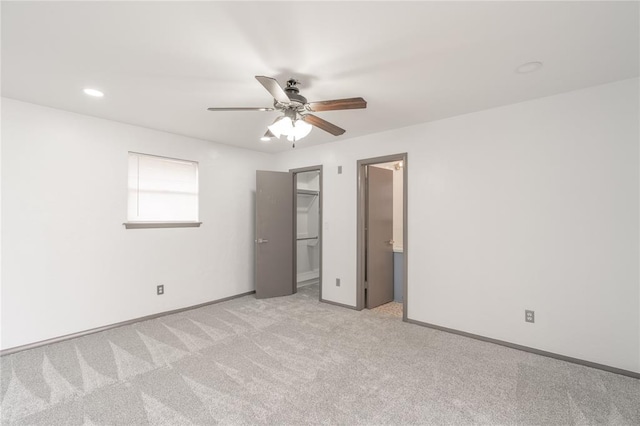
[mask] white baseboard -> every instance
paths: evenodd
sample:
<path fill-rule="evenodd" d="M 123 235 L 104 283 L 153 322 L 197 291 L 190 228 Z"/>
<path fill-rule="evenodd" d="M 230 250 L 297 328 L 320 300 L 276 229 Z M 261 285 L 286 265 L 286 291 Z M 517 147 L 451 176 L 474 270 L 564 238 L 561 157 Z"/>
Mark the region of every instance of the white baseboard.
<path fill-rule="evenodd" d="M 318 269 L 310 271 L 304 272 L 302 272 L 297 274 L 297 282 L 301 282 L 316 279 L 320 278 L 319 277 L 319 271 Z"/>

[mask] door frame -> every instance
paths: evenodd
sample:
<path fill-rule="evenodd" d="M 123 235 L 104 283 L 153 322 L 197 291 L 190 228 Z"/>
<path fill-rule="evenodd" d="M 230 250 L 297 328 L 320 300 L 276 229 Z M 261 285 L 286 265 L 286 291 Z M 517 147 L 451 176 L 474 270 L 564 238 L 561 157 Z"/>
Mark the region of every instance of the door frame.
<path fill-rule="evenodd" d="M 301 168 L 290 169 L 289 172 L 293 174 L 293 193 L 294 195 L 293 210 L 293 292 L 297 293 L 297 192 L 297 174 L 306 172 L 315 171 L 319 171 L 319 196 L 318 200 L 319 206 L 319 224 L 318 228 L 319 262 L 319 300 L 323 301 L 322 297 L 323 271 L 323 185 L 323 165 L 315 165 Z"/>
<path fill-rule="evenodd" d="M 408 309 L 408 160 L 407 152 L 396 154 L 359 160 L 357 162 L 357 253 L 356 310 L 363 310 L 365 306 L 365 288 L 364 284 L 365 270 L 365 220 L 366 208 L 365 204 L 366 184 L 366 176 L 365 172 L 366 166 L 390 162 L 399 161 L 403 161 L 403 269 L 403 321 L 407 323 L 408 319 L 407 311 Z"/>

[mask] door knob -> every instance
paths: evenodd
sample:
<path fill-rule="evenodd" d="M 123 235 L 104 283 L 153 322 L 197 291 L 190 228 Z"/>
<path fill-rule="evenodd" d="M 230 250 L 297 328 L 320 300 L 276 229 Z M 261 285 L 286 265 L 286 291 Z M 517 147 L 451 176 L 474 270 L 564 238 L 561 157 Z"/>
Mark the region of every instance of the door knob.
<path fill-rule="evenodd" d="M 393 240 L 389 240 L 386 242 L 390 245 L 392 245 L 396 242 Z"/>
<path fill-rule="evenodd" d="M 266 239 L 258 238 L 256 242 L 259 244 L 267 243 L 269 241 Z"/>

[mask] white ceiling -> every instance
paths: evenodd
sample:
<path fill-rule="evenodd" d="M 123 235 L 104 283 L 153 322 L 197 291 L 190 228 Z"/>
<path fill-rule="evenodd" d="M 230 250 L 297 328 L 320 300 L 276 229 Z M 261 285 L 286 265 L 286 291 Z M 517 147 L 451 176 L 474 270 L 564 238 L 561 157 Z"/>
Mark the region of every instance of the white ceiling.
<path fill-rule="evenodd" d="M 409 2 L 235 2 L 2 2 L 2 96 L 222 143 L 269 152 L 292 149 L 287 141 L 259 142 L 259 138 L 278 112 L 207 112 L 207 106 L 271 106 L 272 98 L 253 77 L 259 75 L 273 76 L 282 82 L 292 75 L 302 82 L 301 93 L 311 101 L 362 96 L 368 101 L 368 109 L 316 113 L 347 130 L 342 139 L 420 123 L 627 78 L 639 76 L 639 4 L 635 2 Z M 316 128 L 297 147 L 332 141 L 338 139 Z M 544 68 L 532 74 L 517 74 L 514 69 L 528 61 L 544 61 Z M 81 92 L 87 86 L 105 91 L 103 99 L 90 98 Z"/>

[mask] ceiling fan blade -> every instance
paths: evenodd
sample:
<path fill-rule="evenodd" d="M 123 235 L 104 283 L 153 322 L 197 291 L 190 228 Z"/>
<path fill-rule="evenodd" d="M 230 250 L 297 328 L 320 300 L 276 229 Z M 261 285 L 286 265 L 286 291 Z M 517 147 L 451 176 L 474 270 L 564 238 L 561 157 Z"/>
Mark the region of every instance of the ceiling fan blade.
<path fill-rule="evenodd" d="M 254 76 L 265 88 L 272 95 L 274 99 L 281 103 L 286 104 L 290 104 L 290 99 L 282 88 L 274 78 L 263 76 Z"/>
<path fill-rule="evenodd" d="M 212 107 L 214 108 L 209 108 L 206 110 L 211 111 L 273 111 L 274 109 L 275 108 L 261 107 L 224 107 L 220 108 Z"/>
<path fill-rule="evenodd" d="M 337 110 L 354 109 L 359 109 L 366 108 L 367 103 L 361 96 L 356 98 L 352 98 L 333 100 L 314 102 L 307 104 L 307 109 L 314 112 Z"/>
<path fill-rule="evenodd" d="M 310 114 L 302 115 L 302 119 L 306 122 L 327 132 L 335 136 L 342 135 L 345 131 L 345 130 L 329 122 L 314 115 Z"/>

